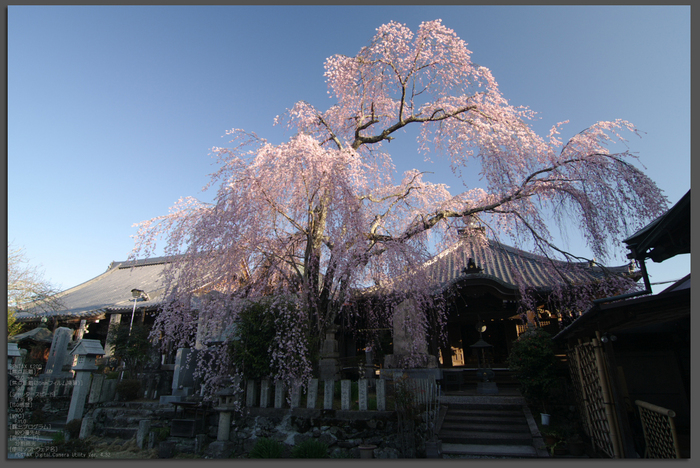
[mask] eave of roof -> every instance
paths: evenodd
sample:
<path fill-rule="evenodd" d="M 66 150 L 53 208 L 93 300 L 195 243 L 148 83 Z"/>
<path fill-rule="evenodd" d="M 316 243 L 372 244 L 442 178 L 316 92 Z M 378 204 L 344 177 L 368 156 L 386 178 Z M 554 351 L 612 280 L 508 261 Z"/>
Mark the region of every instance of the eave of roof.
<path fill-rule="evenodd" d="M 562 340 L 590 336 L 595 330 L 608 331 L 622 330 L 646 325 L 663 323 L 689 315 L 690 295 L 690 274 L 660 293 L 616 302 L 595 304 L 565 328 L 552 338 L 556 340 Z"/>
<path fill-rule="evenodd" d="M 157 257 L 152 259 L 132 261 L 112 262 L 106 272 L 86 282 L 62 292 L 55 296 L 61 301 L 63 308 L 57 311 L 46 311 L 37 306 L 19 312 L 15 315 L 19 321 L 26 322 L 46 317 L 78 318 L 82 319 L 99 317 L 106 313 L 133 310 L 134 306 L 131 290 L 136 288 L 145 291 L 150 298 L 146 301 L 136 301 L 136 310 L 145 310 L 157 307 L 162 303 L 164 288 L 162 273 L 167 265 L 172 262 L 172 258 L 166 257 Z"/>
<path fill-rule="evenodd" d="M 660 262 L 679 254 L 690 253 L 690 189 L 671 209 L 623 241 L 631 251 L 630 257 L 639 260 L 650 258 L 655 262 Z"/>
<path fill-rule="evenodd" d="M 629 265 L 605 268 L 597 265 L 590 265 L 585 262 L 572 263 L 551 259 L 515 248 L 495 241 L 490 241 L 486 244 L 465 241 L 461 242 L 439 254 L 426 264 L 431 277 L 440 290 L 444 290 L 458 283 L 483 281 L 489 280 L 499 287 L 508 291 L 519 291 L 519 284 L 529 289 L 545 292 L 549 291 L 557 284 L 580 284 L 602 279 L 606 273 L 621 274 L 629 274 Z M 482 269 L 478 272 L 471 272 L 466 269 L 469 259 L 473 259 L 477 267 Z"/>

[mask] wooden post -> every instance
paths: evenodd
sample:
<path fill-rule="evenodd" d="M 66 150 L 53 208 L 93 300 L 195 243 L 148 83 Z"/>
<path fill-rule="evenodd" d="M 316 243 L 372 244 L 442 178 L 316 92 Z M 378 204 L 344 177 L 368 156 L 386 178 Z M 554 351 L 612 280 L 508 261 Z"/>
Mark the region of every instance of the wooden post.
<path fill-rule="evenodd" d="M 586 425 L 585 429 L 588 436 L 591 437 L 592 435 L 591 431 L 593 426 L 591 420 L 589 409 L 589 404 L 590 404 L 587 391 L 586 391 L 583 373 L 581 366 L 581 354 L 580 346 L 583 346 L 580 339 L 579 341 L 579 345 L 574 348 L 576 363 L 577 370 L 579 377 L 579 382 L 581 386 L 581 392 L 583 400 L 583 405 L 585 410 L 583 415 L 585 419 Z"/>
<path fill-rule="evenodd" d="M 612 406 L 615 403 L 611 401 L 610 392 L 605 363 L 600 342 L 600 333 L 596 332 L 597 338 L 592 340 L 597 370 L 602 392 L 606 416 L 609 428 L 611 441 L 613 448 L 614 458 L 622 458 L 619 437 L 619 431 L 617 427 L 615 415 Z"/>
<path fill-rule="evenodd" d="M 608 341 L 604 345 L 606 360 L 608 366 L 610 383 L 611 395 L 615 405 L 614 405 L 617 421 L 621 447 L 622 457 L 627 458 L 631 458 L 636 452 L 626 409 L 623 403 L 623 398 L 620 389 L 620 385 L 619 370 L 616 361 L 612 342 Z"/>

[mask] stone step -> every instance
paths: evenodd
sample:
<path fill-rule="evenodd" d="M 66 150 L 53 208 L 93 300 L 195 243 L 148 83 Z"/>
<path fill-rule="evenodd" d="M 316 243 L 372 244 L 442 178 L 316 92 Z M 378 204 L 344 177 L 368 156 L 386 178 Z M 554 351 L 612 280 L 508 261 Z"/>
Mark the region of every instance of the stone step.
<path fill-rule="evenodd" d="M 447 414 L 444 419 L 444 422 L 474 424 L 492 423 L 493 424 L 527 424 L 526 418 L 522 416 L 518 417 L 514 416 L 509 417 L 497 416 L 467 416 L 469 417 L 451 415 Z"/>
<path fill-rule="evenodd" d="M 488 402 L 483 403 L 478 401 L 470 402 L 466 402 L 446 402 L 450 409 L 456 411 L 485 411 L 489 412 L 498 411 L 505 411 L 518 412 L 522 414 L 522 403 L 516 401 L 512 403 L 503 401 L 504 402 L 496 402 L 492 403 Z"/>
<path fill-rule="evenodd" d="M 494 445 L 476 444 L 446 443 L 442 443 L 442 454 L 456 456 L 462 455 L 473 456 L 489 456 L 515 458 L 538 458 L 537 450 L 532 445 Z"/>
<path fill-rule="evenodd" d="M 493 445 L 532 445 L 532 435 L 528 432 L 512 432 L 468 430 L 458 430 L 442 429 L 439 434 L 439 439 L 445 443 L 460 444 Z"/>
<path fill-rule="evenodd" d="M 511 423 L 505 424 L 484 422 L 483 423 L 451 422 L 445 421 L 442 426 L 442 430 L 457 431 L 480 431 L 503 432 L 520 432 L 530 434 L 530 428 L 524 420 L 522 423 Z"/>
<path fill-rule="evenodd" d="M 514 410 L 497 410 L 475 409 L 454 409 L 449 406 L 448 416 L 455 418 L 482 418 L 486 417 L 493 418 L 501 418 L 505 419 L 512 418 L 524 419 L 524 414 L 522 409 Z"/>
<path fill-rule="evenodd" d="M 135 436 L 138 430 L 138 427 L 105 427 L 101 432 L 101 437 L 113 438 L 117 438 L 125 440 L 129 440 Z"/>

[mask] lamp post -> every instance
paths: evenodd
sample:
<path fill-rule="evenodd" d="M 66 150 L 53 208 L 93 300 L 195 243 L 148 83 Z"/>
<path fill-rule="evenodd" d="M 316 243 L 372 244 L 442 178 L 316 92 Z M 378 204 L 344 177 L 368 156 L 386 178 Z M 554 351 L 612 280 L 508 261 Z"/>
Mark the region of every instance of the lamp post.
<path fill-rule="evenodd" d="M 148 296 L 145 294 L 143 290 L 137 289 L 132 289 L 131 291 L 134 302 L 131 319 L 129 333 L 129 337 L 130 337 L 132 329 L 135 312 L 136 304 L 139 298 L 144 297 L 146 300 Z"/>

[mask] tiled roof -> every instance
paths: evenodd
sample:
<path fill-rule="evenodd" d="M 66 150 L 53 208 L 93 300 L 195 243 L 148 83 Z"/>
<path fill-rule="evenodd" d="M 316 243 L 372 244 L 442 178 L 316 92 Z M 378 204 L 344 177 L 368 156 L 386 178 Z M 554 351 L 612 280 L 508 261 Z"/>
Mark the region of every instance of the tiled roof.
<path fill-rule="evenodd" d="M 518 276 L 521 276 L 521 281 L 527 288 L 547 290 L 556 284 L 561 284 L 565 282 L 562 276 L 572 283 L 585 283 L 604 276 L 604 269 L 599 266 L 591 266 L 587 262 L 569 263 L 563 261 L 551 260 L 546 257 L 534 254 L 494 241 L 489 241 L 485 244 L 465 240 L 437 255 L 425 264 L 437 288 L 445 289 L 459 281 L 476 278 L 489 279 L 509 288 L 518 289 Z M 607 270 L 617 274 L 628 273 L 628 266 L 607 268 Z M 470 272 L 466 270 L 470 257 L 481 271 L 477 272 Z M 552 264 L 556 266 L 557 270 L 551 269 Z"/>
<path fill-rule="evenodd" d="M 166 264 L 172 261 L 167 257 L 157 257 L 152 259 L 127 262 L 112 262 L 106 272 L 86 282 L 58 294 L 57 298 L 61 301 L 62 310 L 46 312 L 37 307 L 24 310 L 16 314 L 18 320 L 25 321 L 46 316 L 70 316 L 78 318 L 84 318 L 102 314 L 107 311 L 124 311 L 133 309 L 132 289 L 139 289 L 148 294 L 148 301 L 137 301 L 137 309 L 156 306 L 161 303 L 164 290 L 162 274 Z"/>
<path fill-rule="evenodd" d="M 458 281 L 476 278 L 494 281 L 507 288 L 518 290 L 516 274 L 520 274 L 525 285 L 529 288 L 545 290 L 563 281 L 561 277 L 545 264 L 551 260 L 491 240 L 485 245 L 463 241 L 437 255 L 424 265 L 432 279 L 435 288 L 445 290 Z M 157 306 L 162 303 L 164 290 L 162 274 L 166 265 L 173 260 L 169 257 L 159 257 L 150 259 L 127 262 L 112 262 L 107 271 L 93 279 L 59 294 L 63 308 L 58 311 L 45 312 L 39 308 L 27 309 L 16 314 L 18 320 L 27 321 L 45 316 L 69 316 L 77 318 L 88 318 L 108 312 L 130 311 L 133 307 L 131 289 L 141 289 L 149 295 L 149 301 L 137 301 L 137 309 Z M 585 263 L 570 264 L 555 261 L 560 271 L 573 283 L 586 282 L 603 276 L 603 268 L 596 266 L 592 267 Z M 477 273 L 464 271 L 470 258 L 483 270 Z M 627 266 L 607 269 L 617 273 L 627 273 Z"/>

